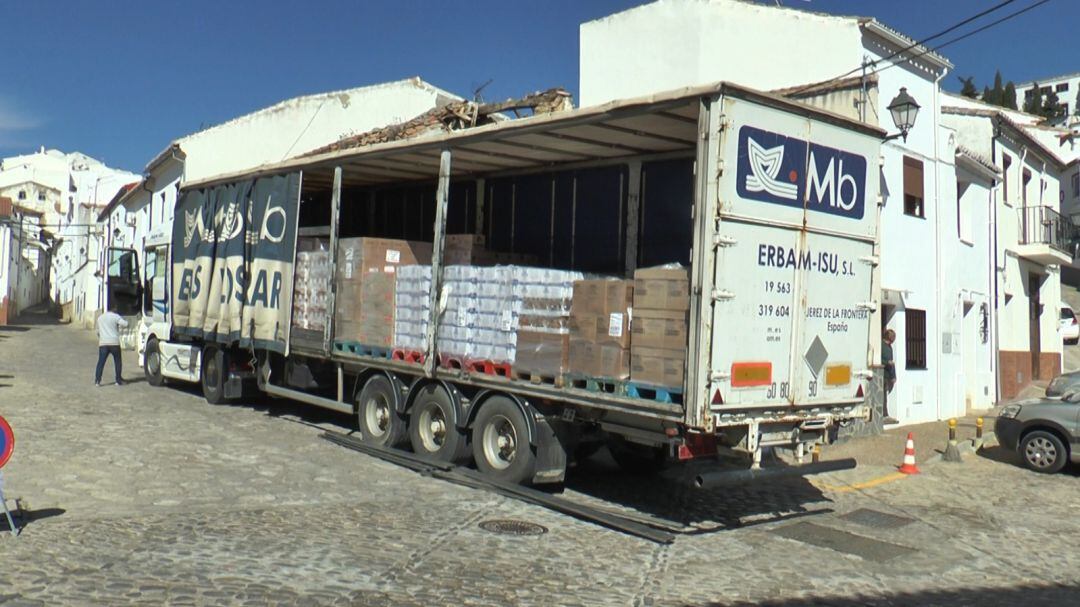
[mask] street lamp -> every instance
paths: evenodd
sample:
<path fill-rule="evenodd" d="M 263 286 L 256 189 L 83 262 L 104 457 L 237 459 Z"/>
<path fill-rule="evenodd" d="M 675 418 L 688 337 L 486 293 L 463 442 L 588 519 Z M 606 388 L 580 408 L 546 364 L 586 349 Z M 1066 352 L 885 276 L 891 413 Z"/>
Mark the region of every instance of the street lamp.
<path fill-rule="evenodd" d="M 914 125 L 920 107 L 913 97 L 907 93 L 906 87 L 901 87 L 899 93 L 890 103 L 887 107 L 891 114 L 894 123 L 900 132 L 896 134 L 886 137 L 885 141 L 891 140 L 901 136 L 905 142 L 908 133 Z"/>

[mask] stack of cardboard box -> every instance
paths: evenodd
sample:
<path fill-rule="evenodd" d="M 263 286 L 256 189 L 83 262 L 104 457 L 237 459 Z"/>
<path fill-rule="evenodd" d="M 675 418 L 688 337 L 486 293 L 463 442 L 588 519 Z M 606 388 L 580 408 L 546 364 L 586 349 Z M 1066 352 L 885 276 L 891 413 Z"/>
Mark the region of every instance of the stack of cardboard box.
<path fill-rule="evenodd" d="M 446 235 L 443 257 L 443 266 L 457 265 L 480 266 L 513 265 L 536 265 L 536 258 L 529 255 L 491 251 L 486 248 L 486 239 L 483 235 L 465 234 Z"/>
<path fill-rule="evenodd" d="M 294 276 L 293 311 L 292 323 L 294 327 L 312 331 L 324 331 L 328 320 L 330 281 L 330 256 L 328 250 L 328 239 L 302 237 L 298 239 Z"/>
<path fill-rule="evenodd" d="M 634 282 L 626 280 L 581 280 L 574 283 L 573 301 L 570 316 L 569 355 L 569 369 L 576 374 L 615 379 L 625 379 L 630 374 L 631 334 L 631 309 L 634 298 Z"/>
<path fill-rule="evenodd" d="M 340 239 L 335 284 L 336 290 L 335 339 L 341 341 L 354 341 L 364 345 L 389 348 L 393 343 L 396 269 L 402 265 L 430 264 L 433 246 L 429 243 L 390 239 L 365 237 Z"/>
<path fill-rule="evenodd" d="M 636 270 L 634 281 L 630 379 L 635 382 L 668 387 L 682 387 L 684 382 L 689 304 L 689 277 L 685 267 L 657 267 Z"/>

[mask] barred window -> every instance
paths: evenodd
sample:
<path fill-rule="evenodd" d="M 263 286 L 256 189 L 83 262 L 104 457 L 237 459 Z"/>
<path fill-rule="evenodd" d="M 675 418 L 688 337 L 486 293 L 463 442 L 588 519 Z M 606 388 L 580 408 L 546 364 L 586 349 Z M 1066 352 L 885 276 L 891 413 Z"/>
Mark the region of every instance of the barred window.
<path fill-rule="evenodd" d="M 927 369 L 926 335 L 926 314 L 925 310 L 905 309 L 905 320 L 906 369 Z"/>

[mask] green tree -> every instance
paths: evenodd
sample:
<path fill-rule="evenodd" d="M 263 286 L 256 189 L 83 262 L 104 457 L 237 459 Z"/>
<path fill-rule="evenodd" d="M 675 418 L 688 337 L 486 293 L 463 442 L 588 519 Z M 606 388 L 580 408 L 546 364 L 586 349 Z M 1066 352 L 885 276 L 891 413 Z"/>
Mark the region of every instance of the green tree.
<path fill-rule="evenodd" d="M 1002 100 L 1002 106 L 1006 108 L 1015 110 L 1018 109 L 1016 100 L 1017 96 L 1015 85 L 1012 81 L 1008 81 L 1004 90 L 1004 96 Z"/>
<path fill-rule="evenodd" d="M 983 92 L 981 98 L 982 101 L 986 103 L 990 103 L 990 99 L 992 95 L 991 89 L 987 86 L 984 86 Z"/>
<path fill-rule="evenodd" d="M 1055 91 L 1052 89 L 1045 95 L 1040 113 L 1039 114 L 1050 120 L 1054 120 L 1058 118 L 1061 113 L 1060 106 L 1060 101 Z"/>
<path fill-rule="evenodd" d="M 1025 93 L 1025 100 L 1023 106 L 1023 111 L 1030 114 L 1041 115 L 1042 101 L 1043 97 L 1040 86 L 1037 82 L 1034 82 L 1030 91 Z"/>
<path fill-rule="evenodd" d="M 974 77 L 963 78 L 958 76 L 958 79 L 962 82 L 962 87 L 960 93 L 962 96 L 974 99 L 978 97 L 978 91 L 976 86 L 974 83 Z"/>

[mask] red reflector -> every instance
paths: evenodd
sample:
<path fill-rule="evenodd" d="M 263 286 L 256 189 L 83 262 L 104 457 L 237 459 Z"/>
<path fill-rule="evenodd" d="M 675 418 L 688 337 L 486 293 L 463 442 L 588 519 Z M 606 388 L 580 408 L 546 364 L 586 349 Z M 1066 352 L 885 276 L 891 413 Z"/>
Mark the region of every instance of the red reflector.
<path fill-rule="evenodd" d="M 690 449 L 685 445 L 679 445 L 677 454 L 678 460 L 683 461 L 693 459 L 694 456 Z"/>
<path fill-rule="evenodd" d="M 683 444 L 678 445 L 677 454 L 677 458 L 681 461 L 692 459 L 705 456 L 715 456 L 717 453 L 717 444 L 715 435 L 709 434 L 691 433 L 685 436 Z"/>
<path fill-rule="evenodd" d="M 723 405 L 724 403 L 721 393 L 718 388 L 715 392 L 710 404 L 717 405 Z"/>
<path fill-rule="evenodd" d="M 864 397 L 864 391 L 862 385 L 860 384 L 857 389 L 857 391 L 855 395 L 855 397 L 860 398 Z"/>

